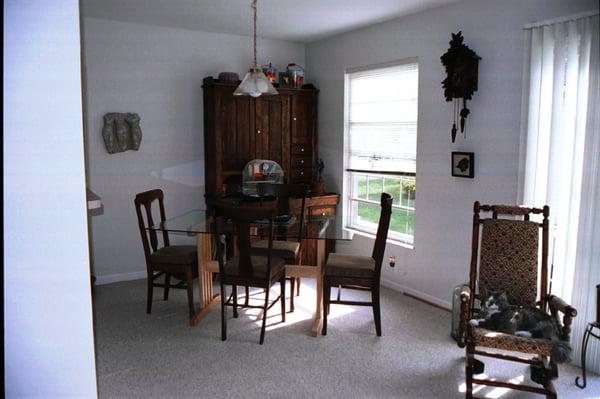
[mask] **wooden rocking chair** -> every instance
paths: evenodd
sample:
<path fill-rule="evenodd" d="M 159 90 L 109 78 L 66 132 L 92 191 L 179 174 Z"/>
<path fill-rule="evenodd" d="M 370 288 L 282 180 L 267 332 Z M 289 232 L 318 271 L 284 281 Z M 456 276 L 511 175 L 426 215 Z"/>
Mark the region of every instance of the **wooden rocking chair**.
<path fill-rule="evenodd" d="M 473 398 L 473 384 L 501 387 L 546 395 L 547 398 L 556 398 L 556 392 L 552 381 L 558 377 L 557 365 L 551 360 L 552 341 L 545 339 L 529 338 L 487 330 L 469 325 L 469 320 L 477 317 L 476 303 L 486 296 L 486 291 L 495 290 L 505 291 L 511 304 L 521 306 L 537 306 L 558 319 L 559 310 L 563 315 L 560 340 L 569 342 L 571 320 L 577 313 L 575 309 L 556 296 L 549 295 L 547 262 L 548 252 L 548 226 L 549 206 L 542 209 L 500 205 L 481 205 L 476 201 L 474 207 L 471 263 L 469 288 L 465 288 L 461 294 L 461 314 L 458 338 L 458 345 L 466 348 L 466 398 Z M 473 377 L 484 372 L 484 363 L 474 357 L 478 355 L 531 364 L 531 379 L 542 387 Z M 530 214 L 540 214 L 544 217 L 541 223 L 530 220 Z M 480 218 L 480 212 L 492 212 L 491 218 Z M 541 259 L 539 259 L 539 244 L 541 236 Z M 506 352 L 521 352 L 515 355 Z M 501 214 L 507 218 L 498 218 Z M 540 275 L 538 289 L 538 271 Z"/>

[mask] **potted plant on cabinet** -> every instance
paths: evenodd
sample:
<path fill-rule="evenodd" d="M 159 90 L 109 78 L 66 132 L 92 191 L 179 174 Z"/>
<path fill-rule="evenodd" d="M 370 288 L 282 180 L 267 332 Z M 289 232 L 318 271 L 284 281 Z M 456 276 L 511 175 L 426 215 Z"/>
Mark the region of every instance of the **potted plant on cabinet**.
<path fill-rule="evenodd" d="M 322 174 L 324 169 L 324 161 L 319 157 L 316 161 L 314 168 L 314 180 L 311 185 L 311 191 L 313 195 L 324 195 L 325 193 L 324 186 L 324 182 L 322 178 Z"/>

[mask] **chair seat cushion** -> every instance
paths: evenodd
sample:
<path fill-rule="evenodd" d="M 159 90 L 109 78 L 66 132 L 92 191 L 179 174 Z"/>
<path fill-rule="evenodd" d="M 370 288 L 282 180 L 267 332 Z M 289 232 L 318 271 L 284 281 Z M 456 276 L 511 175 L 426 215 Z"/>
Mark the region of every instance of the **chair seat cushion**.
<path fill-rule="evenodd" d="M 273 240 L 272 245 L 272 256 L 275 257 L 283 258 L 287 260 L 295 261 L 300 249 L 300 242 L 277 240 Z M 267 255 L 268 247 L 268 240 L 261 240 L 252 243 L 252 247 L 253 253 L 263 255 Z"/>
<path fill-rule="evenodd" d="M 197 263 L 197 246 L 181 245 L 175 245 L 173 246 L 163 247 L 152 253 L 150 259 L 152 263 L 175 264 L 182 264 Z"/>
<path fill-rule="evenodd" d="M 258 278 L 266 278 L 268 256 L 251 256 L 252 268 L 252 276 Z M 226 275 L 235 276 L 242 276 L 239 265 L 239 256 L 234 256 L 224 264 L 224 270 Z M 272 257 L 271 260 L 271 277 L 276 275 L 282 271 L 285 266 L 285 262 L 282 258 Z"/>
<path fill-rule="evenodd" d="M 372 278 L 375 270 L 375 261 L 372 257 L 363 256 L 349 255 L 334 253 L 330 253 L 325 268 L 325 275 L 329 276 L 344 277 Z"/>
<path fill-rule="evenodd" d="M 476 346 L 481 346 L 512 351 L 550 356 L 552 351 L 552 341 L 547 339 L 543 339 L 522 337 L 510 334 L 479 328 L 473 328 L 472 335 Z"/>

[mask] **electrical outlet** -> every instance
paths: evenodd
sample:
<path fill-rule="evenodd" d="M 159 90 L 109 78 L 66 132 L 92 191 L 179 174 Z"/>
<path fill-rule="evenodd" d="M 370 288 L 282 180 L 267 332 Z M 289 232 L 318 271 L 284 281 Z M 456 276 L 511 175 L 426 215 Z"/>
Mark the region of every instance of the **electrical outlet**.
<path fill-rule="evenodd" d="M 389 259 L 389 266 L 392 268 L 396 267 L 395 266 L 396 261 L 396 257 L 394 256 L 390 256 Z"/>

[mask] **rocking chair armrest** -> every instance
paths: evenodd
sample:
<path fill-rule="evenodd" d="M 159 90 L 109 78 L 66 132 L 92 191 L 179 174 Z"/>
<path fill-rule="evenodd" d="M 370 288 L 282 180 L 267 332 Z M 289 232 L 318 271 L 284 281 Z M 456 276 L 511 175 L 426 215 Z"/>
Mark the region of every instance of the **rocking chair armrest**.
<path fill-rule="evenodd" d="M 548 295 L 548 302 L 550 309 L 552 315 L 556 317 L 559 310 L 563 315 L 563 323 L 562 334 L 561 339 L 565 341 L 569 341 L 570 337 L 571 326 L 572 318 L 577 316 L 577 310 L 573 307 L 560 298 L 553 295 Z"/>
<path fill-rule="evenodd" d="M 458 333 L 457 342 L 458 346 L 462 348 L 466 345 L 465 339 L 467 332 L 468 327 L 468 323 L 471 317 L 471 311 L 470 307 L 471 301 L 471 291 L 469 287 L 465 287 L 460 294 L 460 312 L 459 329 Z"/>

